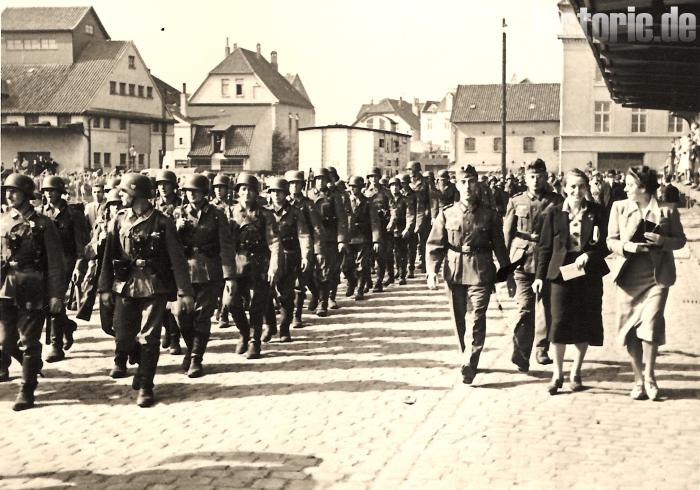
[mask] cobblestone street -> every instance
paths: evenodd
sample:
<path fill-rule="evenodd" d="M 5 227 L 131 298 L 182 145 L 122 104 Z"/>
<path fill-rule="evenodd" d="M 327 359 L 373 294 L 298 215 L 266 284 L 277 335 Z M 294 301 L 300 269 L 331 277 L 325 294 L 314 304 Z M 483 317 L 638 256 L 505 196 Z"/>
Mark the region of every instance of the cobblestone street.
<path fill-rule="evenodd" d="M 666 314 L 668 342 L 661 350 L 658 367 L 661 402 L 633 401 L 628 396 L 633 380 L 626 353 L 615 345 L 612 288 L 608 280 L 605 300 L 606 346 L 591 348 L 582 373 L 586 391 L 549 396 L 546 387 L 551 371 L 535 364 L 529 374 L 518 373 L 510 361 L 512 302 L 501 287 L 491 300 L 486 349 L 473 387 L 461 384 L 458 357 L 444 291 L 427 291 L 423 275 L 400 287 L 395 286 L 361 304 L 342 298 L 341 308 L 322 320 L 309 314 L 310 327 L 294 331 L 294 344 L 273 342 L 264 346 L 262 360 L 249 361 L 234 354 L 237 333 L 215 327 L 205 360 L 206 376 L 192 381 L 179 370 L 180 357 L 162 353 L 156 381 L 157 405 L 150 409 L 137 408 L 130 378 L 115 381 L 108 377 L 113 345 L 96 324 L 81 324 L 67 361 L 45 365 L 37 394 L 37 408 L 16 414 L 10 408 L 19 384 L 18 364 L 11 365 L 12 382 L 0 385 L 0 409 L 6 422 L 1 435 L 4 456 L 0 461 L 0 486 L 4 488 L 164 489 L 213 488 L 309 489 L 316 488 L 506 488 L 700 488 L 700 330 L 700 266 L 685 248 L 677 254 L 679 281 L 672 289 Z M 700 240 L 700 214 L 697 209 L 682 214 L 690 243 Z"/>

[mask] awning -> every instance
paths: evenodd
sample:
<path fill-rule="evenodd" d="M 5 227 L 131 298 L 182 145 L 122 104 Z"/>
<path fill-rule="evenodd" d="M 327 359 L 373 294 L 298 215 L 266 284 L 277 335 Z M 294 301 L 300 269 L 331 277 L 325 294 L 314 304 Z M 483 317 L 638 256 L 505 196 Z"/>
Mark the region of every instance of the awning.
<path fill-rule="evenodd" d="M 628 14 L 628 7 L 633 7 L 636 15 L 650 13 L 654 21 L 652 28 L 655 39 L 645 42 L 635 39 L 629 40 L 627 26 L 619 24 L 616 39 L 599 39 L 591 37 L 592 29 L 590 19 L 588 23 L 588 40 L 612 99 L 626 107 L 667 110 L 675 112 L 700 112 L 700 36 L 697 32 L 694 40 L 689 42 L 675 41 L 664 41 L 661 37 L 661 16 L 671 12 L 671 7 L 678 7 L 678 14 L 691 14 L 700 19 L 700 0 L 569 0 L 578 15 L 583 7 L 591 14 L 600 13 L 610 13 Z"/>
<path fill-rule="evenodd" d="M 227 130 L 225 138 L 225 148 L 224 157 L 238 157 L 249 156 L 250 152 L 250 146 L 252 139 L 255 126 L 232 126 Z"/>

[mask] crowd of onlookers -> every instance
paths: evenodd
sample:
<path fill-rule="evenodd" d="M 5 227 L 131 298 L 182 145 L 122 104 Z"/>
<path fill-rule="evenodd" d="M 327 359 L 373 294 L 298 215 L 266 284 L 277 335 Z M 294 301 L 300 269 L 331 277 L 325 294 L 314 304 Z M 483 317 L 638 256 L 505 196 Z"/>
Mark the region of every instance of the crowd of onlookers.
<path fill-rule="evenodd" d="M 700 123 L 695 122 L 691 124 L 689 133 L 673 140 L 669 155 L 669 159 L 664 171 L 665 174 L 674 176 L 678 182 L 682 182 L 694 188 L 700 186 Z"/>

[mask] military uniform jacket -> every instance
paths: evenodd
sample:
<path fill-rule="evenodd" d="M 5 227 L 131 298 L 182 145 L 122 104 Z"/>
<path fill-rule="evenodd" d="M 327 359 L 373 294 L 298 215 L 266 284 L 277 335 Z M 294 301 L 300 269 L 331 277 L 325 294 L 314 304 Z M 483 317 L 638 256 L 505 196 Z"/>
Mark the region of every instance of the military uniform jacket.
<path fill-rule="evenodd" d="M 32 310 L 41 309 L 46 303 L 46 298 L 63 298 L 66 290 L 64 257 L 60 248 L 56 246 L 60 239 L 54 223 L 47 217 L 39 213 L 28 203 L 20 210 L 11 208 L 0 215 L 0 253 L 2 268 L 0 276 L 0 299 L 11 299 L 18 307 Z"/>
<path fill-rule="evenodd" d="M 348 222 L 347 214 L 341 198 L 339 194 L 333 194 L 329 191 L 322 192 L 314 188 L 308 190 L 307 196 L 311 201 L 313 207 L 321 220 L 321 234 L 320 241 L 323 243 L 343 243 L 347 242 Z"/>
<path fill-rule="evenodd" d="M 269 208 L 276 222 L 279 236 L 281 252 L 285 254 L 296 254 L 310 261 L 313 249 L 308 225 L 302 211 L 287 201 L 278 209 L 275 209 L 274 205 Z"/>
<path fill-rule="evenodd" d="M 310 237 L 311 243 L 313 248 L 312 252 L 315 254 L 321 254 L 321 237 L 323 232 L 321 218 L 310 199 L 303 195 L 295 196 L 291 196 L 287 196 L 287 201 L 296 208 L 300 210 L 306 222 Z"/>
<path fill-rule="evenodd" d="M 60 199 L 55 206 L 48 204 L 43 205 L 40 212 L 53 221 L 59 234 L 59 241 L 62 247 L 64 257 L 67 262 L 75 260 L 83 257 L 85 247 L 89 240 L 90 231 L 83 211 L 79 211 L 72 206 L 69 206 L 65 200 Z"/>
<path fill-rule="evenodd" d="M 524 272 L 535 273 L 536 269 L 536 248 L 540 237 L 543 221 L 543 213 L 549 208 L 563 202 L 563 198 L 558 194 L 551 192 L 543 192 L 540 196 L 532 195 L 526 191 L 513 196 L 508 203 L 504 220 L 504 237 L 506 246 L 510 251 L 510 259 L 513 263 L 526 255 L 525 261 L 521 268 Z"/>
<path fill-rule="evenodd" d="M 161 196 L 156 199 L 154 204 L 155 208 L 168 217 L 172 218 L 174 212 L 176 208 L 182 206 L 183 202 L 181 198 L 174 193 L 170 200 L 167 200 Z"/>
<path fill-rule="evenodd" d="M 363 195 L 356 197 L 352 194 L 349 198 L 350 209 L 348 235 L 348 243 L 353 244 L 362 244 L 370 242 L 379 243 L 383 243 L 382 234 L 382 224 L 378 213 L 376 207 L 371 205 L 369 200 Z"/>
<path fill-rule="evenodd" d="M 152 207 L 142 215 L 136 215 L 132 208 L 121 209 L 109 224 L 101 272 L 98 283 L 98 292 L 113 292 L 130 298 L 149 298 L 159 294 L 166 294 L 172 302 L 178 296 L 194 296 L 188 272 L 188 265 L 172 219 Z"/>
<path fill-rule="evenodd" d="M 275 219 L 271 212 L 258 204 L 254 202 L 252 209 L 247 209 L 244 203 L 238 202 L 229 208 L 229 219 L 235 251 L 235 270 L 234 277 L 243 277 L 251 275 L 262 275 L 269 271 L 277 275 L 280 261 L 280 249 L 277 226 Z"/>
<path fill-rule="evenodd" d="M 229 206 L 233 204 L 227 200 L 222 200 L 217 197 L 214 198 L 209 201 L 209 204 L 219 209 L 224 210 Z"/>
<path fill-rule="evenodd" d="M 437 202 L 438 208 L 433 216 L 433 220 L 436 217 L 440 209 L 453 204 L 459 201 L 459 193 L 457 190 L 455 185 L 450 182 L 447 186 L 443 189 L 436 188 L 436 192 L 438 203 Z"/>
<path fill-rule="evenodd" d="M 410 231 L 413 233 L 417 232 L 418 228 L 417 203 L 417 195 L 412 189 L 408 188 L 409 189 L 402 189 L 401 193 L 405 200 L 407 208 L 408 215 L 412 216 L 413 220 L 413 225 Z"/>
<path fill-rule="evenodd" d="M 503 237 L 501 220 L 496 211 L 479 203 L 473 206 L 467 206 L 461 202 L 442 209 L 433 223 L 426 247 L 427 261 L 426 267 L 429 272 L 436 273 L 444 258 L 444 277 L 447 284 L 478 285 L 489 285 L 494 283 L 496 271 L 492 256 L 494 252 L 501 268 L 509 263 L 508 256 Z"/>
<path fill-rule="evenodd" d="M 411 233 L 414 231 L 415 219 L 415 215 L 414 210 L 410 209 L 408 199 L 404 196 L 400 194 L 398 196 L 390 195 L 389 202 L 390 218 L 386 228 L 394 237 L 402 237 L 404 232 Z"/>
<path fill-rule="evenodd" d="M 371 187 L 366 188 L 363 193 L 369 200 L 371 205 L 376 209 L 380 219 L 382 232 L 385 232 L 390 219 L 390 211 L 389 206 L 390 192 L 381 186 L 377 188 Z"/>
<path fill-rule="evenodd" d="M 177 231 L 183 247 L 189 270 L 190 281 L 194 284 L 232 279 L 235 268 L 234 258 L 235 251 L 227 218 L 224 211 L 205 202 L 201 208 L 197 208 L 194 204 L 183 205 L 175 209 L 173 215 Z"/>
<path fill-rule="evenodd" d="M 415 195 L 415 208 L 416 220 L 415 229 L 419 230 L 430 222 L 431 214 L 430 192 L 427 184 L 424 180 L 420 180 L 417 184 L 411 183 L 410 186 Z"/>

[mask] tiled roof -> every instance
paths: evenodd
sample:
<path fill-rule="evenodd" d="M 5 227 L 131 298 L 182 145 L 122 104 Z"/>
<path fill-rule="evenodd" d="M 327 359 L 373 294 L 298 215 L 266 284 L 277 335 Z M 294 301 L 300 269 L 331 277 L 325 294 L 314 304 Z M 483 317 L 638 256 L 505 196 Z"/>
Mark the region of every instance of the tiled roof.
<path fill-rule="evenodd" d="M 210 74 L 249 74 L 254 73 L 281 103 L 300 107 L 313 108 L 311 102 L 301 93 L 262 56 L 254 52 L 241 48 L 236 48 L 233 52 L 211 71 Z"/>
<path fill-rule="evenodd" d="M 226 146 L 224 154 L 225 157 L 249 156 L 251 143 L 255 126 L 239 126 L 241 127 L 231 126 L 226 132 L 225 140 Z"/>
<path fill-rule="evenodd" d="M 201 127 L 196 127 L 191 149 L 188 156 L 192 157 L 201 156 L 211 156 L 213 152 L 211 134 L 209 128 Z"/>
<path fill-rule="evenodd" d="M 109 38 L 97 15 L 92 7 L 24 7 L 20 8 L 7 8 L 2 11 L 2 31 L 66 31 L 73 30 L 88 12 L 92 11 L 106 37 Z"/>
<path fill-rule="evenodd" d="M 427 101 L 423 103 L 421 108 L 421 112 L 436 112 L 439 102 L 437 101 Z M 432 105 L 436 106 L 435 107 L 435 110 L 429 110 Z"/>
<path fill-rule="evenodd" d="M 367 115 L 380 114 L 395 113 L 406 121 L 413 130 L 420 130 L 420 118 L 414 113 L 412 104 L 406 101 L 394 99 L 386 98 L 375 104 L 363 104 L 356 118 L 356 122 Z"/>
<path fill-rule="evenodd" d="M 560 95 L 560 85 L 555 83 L 521 83 L 506 85 L 506 92 L 507 121 L 559 121 Z M 454 101 L 451 122 L 456 123 L 491 122 L 499 122 L 501 118 L 501 84 L 492 84 L 490 85 L 459 85 Z"/>
<path fill-rule="evenodd" d="M 88 109 L 91 101 L 129 45 L 130 41 L 92 41 L 84 48 L 76 62 L 71 65 L 16 65 L 12 64 L 2 65 L 2 78 L 7 84 L 10 96 L 3 101 L 2 110 L 3 114 L 30 114 L 34 113 L 53 114 L 59 113 L 74 114 L 82 113 Z"/>
<path fill-rule="evenodd" d="M 285 77 L 300 94 L 305 98 L 310 101 L 310 98 L 298 74 L 294 75 L 288 74 Z"/>

